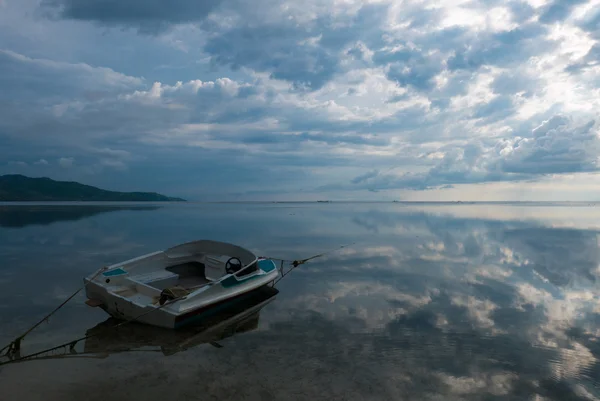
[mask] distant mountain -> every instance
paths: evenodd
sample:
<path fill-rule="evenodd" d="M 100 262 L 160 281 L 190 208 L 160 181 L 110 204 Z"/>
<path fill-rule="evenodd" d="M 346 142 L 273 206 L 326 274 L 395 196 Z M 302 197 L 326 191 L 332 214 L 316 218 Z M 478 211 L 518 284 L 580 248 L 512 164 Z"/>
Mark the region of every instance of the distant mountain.
<path fill-rule="evenodd" d="M 170 197 L 156 193 L 150 192 L 121 192 L 104 190 L 99 188 L 74 182 L 60 181 L 56 181 L 46 177 L 40 178 L 32 178 L 21 175 L 4 175 L 0 177 L 0 201 L 133 201 L 179 201 L 184 202 L 185 200 L 180 198 Z"/>

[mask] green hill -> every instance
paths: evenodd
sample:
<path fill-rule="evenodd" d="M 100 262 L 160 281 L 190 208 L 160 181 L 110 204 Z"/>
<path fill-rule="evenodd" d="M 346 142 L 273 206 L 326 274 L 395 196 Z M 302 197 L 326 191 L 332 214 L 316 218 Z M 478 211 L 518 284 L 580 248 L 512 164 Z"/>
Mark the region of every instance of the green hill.
<path fill-rule="evenodd" d="M 32 178 L 21 175 L 4 175 L 0 177 L 0 201 L 129 201 L 133 202 L 138 201 L 185 201 L 184 199 L 167 196 L 151 192 L 121 192 L 104 190 L 99 188 L 74 182 L 62 181 L 56 181 L 46 177 L 40 178 Z"/>

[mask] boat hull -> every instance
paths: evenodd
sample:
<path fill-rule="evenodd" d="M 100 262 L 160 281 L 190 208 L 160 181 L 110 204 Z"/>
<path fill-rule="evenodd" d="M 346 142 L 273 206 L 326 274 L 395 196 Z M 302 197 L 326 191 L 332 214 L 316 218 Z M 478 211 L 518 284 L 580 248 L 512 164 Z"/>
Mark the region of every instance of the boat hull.
<path fill-rule="evenodd" d="M 257 293 L 263 290 L 272 280 L 266 282 L 257 282 L 252 288 L 245 288 L 234 295 L 225 296 L 220 300 L 211 303 L 189 308 L 178 313 L 168 309 L 168 306 L 162 307 L 160 305 L 143 307 L 121 297 L 116 297 L 105 288 L 93 282 L 88 282 L 87 287 L 88 298 L 101 301 L 99 307 L 111 316 L 120 320 L 129 320 L 134 319 L 138 322 L 155 326 L 174 329 L 178 329 L 199 323 L 202 320 L 210 317 L 226 308 L 233 307 L 244 302 L 253 297 Z"/>

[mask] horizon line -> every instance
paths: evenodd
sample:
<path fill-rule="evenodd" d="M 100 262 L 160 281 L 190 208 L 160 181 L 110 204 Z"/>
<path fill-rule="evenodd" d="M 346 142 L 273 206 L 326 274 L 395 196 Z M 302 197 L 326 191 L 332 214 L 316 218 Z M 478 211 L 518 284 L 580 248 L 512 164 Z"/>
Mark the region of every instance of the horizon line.
<path fill-rule="evenodd" d="M 0 205 L 13 204 L 57 204 L 62 203 L 95 204 L 152 204 L 212 204 L 235 203 L 269 203 L 273 204 L 294 203 L 389 203 L 412 204 L 491 204 L 524 203 L 585 203 L 589 204 L 600 203 L 600 200 L 505 200 L 483 201 L 468 201 L 456 200 L 452 201 L 426 200 L 330 200 L 227 200 L 205 201 L 196 200 L 174 201 L 88 201 L 76 200 L 68 201 L 32 200 L 30 201 L 0 201 Z"/>

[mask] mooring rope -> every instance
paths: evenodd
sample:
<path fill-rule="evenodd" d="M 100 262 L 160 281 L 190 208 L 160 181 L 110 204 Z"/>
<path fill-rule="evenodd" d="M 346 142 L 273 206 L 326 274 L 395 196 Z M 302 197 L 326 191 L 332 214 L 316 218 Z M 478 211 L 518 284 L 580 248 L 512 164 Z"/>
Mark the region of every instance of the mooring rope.
<path fill-rule="evenodd" d="M 295 260 L 284 259 L 278 258 L 266 257 L 267 259 L 278 260 L 282 261 L 280 270 L 281 276 L 277 279 L 273 281 L 272 286 L 276 284 L 293 270 L 299 266 L 309 261 L 314 259 L 337 251 L 341 249 L 345 248 L 354 244 L 355 243 L 350 243 L 352 244 L 343 245 L 336 248 L 310 257 L 305 259 Z M 284 272 L 283 269 L 283 262 L 291 262 L 291 268 Z"/>
<path fill-rule="evenodd" d="M 63 348 L 68 346 L 70 350 L 73 350 L 76 344 L 84 340 L 103 334 L 108 330 L 116 329 L 122 326 L 133 322 L 150 313 L 172 304 L 186 297 L 184 296 L 178 298 L 172 299 L 157 307 L 144 312 L 132 319 L 121 322 L 113 326 L 105 328 L 107 330 L 100 331 L 71 341 L 30 354 L 3 362 L 0 362 L 0 366 L 12 363 L 20 362 L 24 360 L 34 358 L 37 356 Z"/>
<path fill-rule="evenodd" d="M 87 286 L 87 282 L 83 286 L 78 289 L 66 299 L 52 311 L 39 321 L 23 333 L 1 349 L 0 350 L 0 356 L 6 350 L 5 356 L 20 350 L 21 342 L 25 337 L 27 335 L 35 329 L 41 324 L 46 321 L 55 313 L 59 310 L 65 305 L 73 298 L 83 289 Z M 99 274 L 107 269 L 107 267 L 103 267 L 93 276 L 90 281 L 94 280 Z"/>

